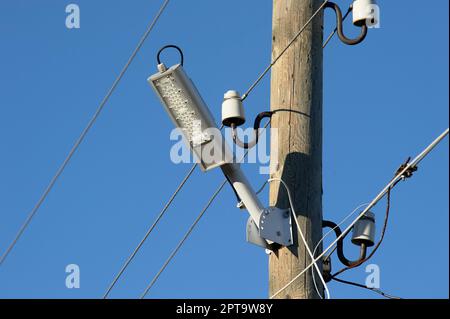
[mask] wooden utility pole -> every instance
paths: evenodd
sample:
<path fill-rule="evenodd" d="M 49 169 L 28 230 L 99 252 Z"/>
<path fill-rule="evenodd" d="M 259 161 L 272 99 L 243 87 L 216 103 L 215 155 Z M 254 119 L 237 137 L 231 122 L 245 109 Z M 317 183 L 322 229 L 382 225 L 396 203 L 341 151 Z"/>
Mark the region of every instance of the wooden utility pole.
<path fill-rule="evenodd" d="M 322 69 L 323 14 L 319 13 L 308 27 L 275 65 L 271 74 L 271 110 L 290 109 L 295 112 L 279 112 L 273 115 L 271 124 L 273 129 L 278 129 L 278 138 L 272 132 L 271 153 L 272 177 L 282 178 L 288 185 L 292 194 L 297 215 L 304 234 L 312 250 L 322 235 L 322 97 L 323 80 Z M 277 56 L 313 14 L 322 3 L 322 0 L 273 0 L 273 42 L 272 59 Z M 287 248 L 283 247 L 269 256 L 269 292 L 271 296 L 302 271 L 311 261 L 303 243 L 297 232 L 294 231 L 294 245 Z M 275 298 L 296 298 L 306 299 L 317 298 L 310 271 L 308 271 Z M 281 184 L 273 182 L 270 188 L 270 205 L 285 208 L 289 208 L 288 195 Z M 316 275 L 316 282 L 322 291 L 320 280 Z"/>

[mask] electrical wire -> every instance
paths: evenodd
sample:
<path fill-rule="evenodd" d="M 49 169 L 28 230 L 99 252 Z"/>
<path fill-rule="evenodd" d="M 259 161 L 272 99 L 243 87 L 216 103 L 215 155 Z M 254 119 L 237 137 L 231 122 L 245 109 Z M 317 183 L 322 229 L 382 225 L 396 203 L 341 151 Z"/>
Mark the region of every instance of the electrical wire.
<path fill-rule="evenodd" d="M 346 19 L 353 9 L 352 4 L 349 8 L 346 13 L 343 17 L 338 6 L 333 4 L 329 3 L 329 0 L 325 0 L 317 10 L 303 26 L 288 44 L 281 52 L 266 68 L 249 88 L 242 96 L 241 100 L 244 101 L 253 90 L 266 75 L 277 62 L 297 39 L 317 15 L 320 11 L 326 7 L 332 8 L 336 13 L 337 25 L 332 33 L 328 37 L 322 46 L 322 48 L 325 48 L 336 33 L 338 33 L 340 38 L 344 43 L 352 45 L 361 42 L 365 37 L 367 33 L 367 26 L 363 24 L 361 34 L 356 40 L 347 39 L 343 34 L 342 28 L 342 24 Z"/>
<path fill-rule="evenodd" d="M 324 235 L 323 236 L 316 245 L 313 251 L 313 255 L 315 259 L 317 250 L 320 246 L 320 245 L 330 233 L 332 233 L 335 229 L 339 227 L 344 223 L 359 210 L 363 207 L 367 206 L 370 203 L 365 203 L 358 206 L 350 213 L 338 224 L 330 230 Z M 313 269 L 311 269 L 313 282 L 316 290 L 317 291 L 318 289 L 315 278 L 315 274 Z M 323 259 L 325 260 L 331 256 L 328 256 Z M 319 296 L 320 296 L 322 300 L 323 298 L 320 293 Z"/>
<path fill-rule="evenodd" d="M 247 143 L 241 141 L 238 136 L 237 131 L 237 124 L 232 122 L 230 126 L 232 130 L 232 139 L 235 144 L 240 147 L 244 149 L 249 149 L 255 147 L 258 142 L 260 133 L 259 130 L 261 121 L 265 118 L 271 118 L 274 113 L 269 111 L 265 111 L 258 114 L 255 119 L 253 128 L 255 137 L 254 138 L 251 142 Z"/>
<path fill-rule="evenodd" d="M 322 47 L 324 49 L 328 44 L 334 36 L 338 30 L 338 29 L 337 25 L 335 28 L 330 34 L 324 43 Z M 353 10 L 352 5 L 350 5 L 345 15 L 343 16 L 342 21 L 343 23 L 352 11 Z"/>
<path fill-rule="evenodd" d="M 154 285 L 160 276 L 178 252 L 190 235 L 203 216 L 214 200 L 218 196 L 220 192 L 227 183 L 228 181 L 225 179 L 209 200 L 205 207 L 204 207 L 187 232 L 170 255 L 161 268 L 151 281 L 144 291 L 140 297 L 140 299 L 144 299 L 148 292 Z"/>
<path fill-rule="evenodd" d="M 298 231 L 307 251 L 312 261 L 321 280 L 327 295 L 327 299 L 331 298 L 329 290 L 327 285 L 323 277 L 322 273 L 320 269 L 308 244 L 301 229 L 300 225 L 298 221 L 290 190 L 287 184 L 280 178 L 272 178 L 267 181 L 270 183 L 274 181 L 278 181 L 283 185 L 286 190 L 291 208 L 291 213 L 293 217 L 297 227 Z M 323 299 L 321 294 L 316 286 L 315 286 L 317 294 Z"/>
<path fill-rule="evenodd" d="M 209 200 L 204 208 L 200 213 L 186 233 L 182 239 L 175 248 L 170 255 L 163 265 L 157 273 L 152 279 L 149 284 L 145 289 L 140 298 L 141 299 L 145 298 L 145 297 L 164 271 L 183 245 L 190 235 L 207 210 L 213 202 L 228 181 L 226 178 Z M 249 152 L 248 149 L 239 162 L 246 158 Z M 264 131 L 271 122 L 271 121 L 268 121 L 264 127 Z"/>
<path fill-rule="evenodd" d="M 337 278 L 333 278 L 333 280 L 341 283 L 358 287 L 366 289 L 377 293 L 381 295 L 386 298 L 391 299 L 404 299 L 402 298 L 388 294 L 380 290 L 381 289 L 373 288 L 369 287 L 362 284 L 357 283 Z"/>
<path fill-rule="evenodd" d="M 317 249 L 320 245 L 321 242 L 332 232 L 338 227 L 340 226 L 348 219 L 352 216 L 361 208 L 369 204 L 370 203 L 364 203 L 366 204 L 362 204 L 356 208 L 349 214 L 337 225 L 325 234 L 318 243 L 314 249 L 313 254 L 315 257 Z M 323 299 L 323 297 L 321 293 L 320 292 L 315 279 L 315 274 L 314 269 L 311 270 L 312 274 L 312 277 L 315 289 L 321 299 Z M 257 195 L 260 194 L 268 183 L 267 179 L 259 189 L 256 193 Z M 334 250 L 337 246 L 336 244 L 335 247 L 329 254 L 329 255 L 324 258 L 324 260 L 328 259 Z"/>
<path fill-rule="evenodd" d="M 367 25 L 364 23 L 360 26 L 361 30 L 359 36 L 353 39 L 348 38 L 344 35 L 343 26 L 343 19 L 341 10 L 339 6 L 335 3 L 330 1 L 326 4 L 325 8 L 329 8 L 333 10 L 335 12 L 336 18 L 337 32 L 338 36 L 341 41 L 342 42 L 347 45 L 355 45 L 360 43 L 365 39 L 367 35 L 368 29 Z"/>
<path fill-rule="evenodd" d="M 389 189 L 400 180 L 402 180 L 402 178 L 406 172 L 416 167 L 449 133 L 449 129 L 448 128 L 441 134 L 418 155 L 416 157 L 413 161 L 409 163 L 397 174 L 395 178 L 390 181 L 382 190 L 370 203 L 358 216 L 343 232 L 341 236 L 337 237 L 325 250 L 297 275 L 285 285 L 271 296 L 270 299 L 272 299 L 282 292 L 313 266 L 315 262 L 319 260 L 348 232 L 360 218 L 364 216 L 366 212 L 376 205 L 386 194 Z"/>
<path fill-rule="evenodd" d="M 143 45 L 167 6 L 170 0 L 165 0 L 157 13 L 149 25 L 147 29 L 125 65 L 118 76 L 113 83 L 111 87 L 85 128 L 75 143 L 65 159 L 53 177 L 45 190 L 19 230 L 14 239 L 0 258 L 0 266 L 1 266 L 20 238 L 52 189 L 59 177 L 63 172 L 73 156 L 96 121 L 108 101 L 139 51 Z"/>
<path fill-rule="evenodd" d="M 258 190 L 257 192 L 256 190 L 256 195 L 258 195 L 263 191 L 265 187 L 268 183 L 267 179 Z"/>
<path fill-rule="evenodd" d="M 157 53 L 157 64 L 160 65 L 161 63 L 161 61 L 160 57 L 162 52 L 169 48 L 173 48 L 177 50 L 180 56 L 180 65 L 183 66 L 184 66 L 184 56 L 183 52 L 180 47 L 176 46 L 178 45 L 168 44 L 170 45 L 163 46 Z"/>
<path fill-rule="evenodd" d="M 175 198 L 191 176 L 195 170 L 198 164 L 194 164 L 188 173 L 179 185 L 159 214 L 138 245 L 133 251 L 131 255 L 129 256 L 117 275 L 109 286 L 106 292 L 103 297 L 103 299 L 106 299 L 115 285 L 138 252 L 149 236 L 155 228 L 164 215 Z"/>
<path fill-rule="evenodd" d="M 338 224 L 327 232 L 327 233 L 324 237 L 328 236 L 331 232 L 334 232 L 336 228 L 340 227 L 346 220 L 352 216 L 360 209 L 365 206 L 369 205 L 371 203 L 364 203 L 359 206 L 350 214 L 343 220 Z M 328 254 L 324 259 L 328 259 L 336 249 L 338 245 L 334 245 L 334 247 Z M 314 248 L 317 249 L 317 248 L 318 247 Z"/>
<path fill-rule="evenodd" d="M 268 182 L 266 179 L 265 181 L 255 193 L 257 195 L 259 195 L 265 188 L 268 183 Z M 245 207 L 242 202 L 238 203 L 241 204 Z M 237 206 L 239 207 L 242 205 Z"/>
<path fill-rule="evenodd" d="M 147 231 L 143 238 L 127 259 L 117 275 L 109 286 L 102 299 L 106 299 L 113 288 L 131 262 L 160 221 L 165 214 L 175 198 L 184 186 L 188 180 L 192 175 L 194 171 L 197 166 L 196 162 L 191 168 L 185 177 L 179 185 L 157 217 L 153 223 Z M 230 184 L 236 196 L 238 201 L 240 201 L 239 197 L 228 178 L 226 179 Z M 224 125 L 223 124 L 220 128 L 221 131 L 223 129 Z"/>
<path fill-rule="evenodd" d="M 265 76 L 277 62 L 291 46 L 303 32 L 307 27 L 319 13 L 325 6 L 327 4 L 329 0 L 325 0 L 314 13 L 307 21 L 292 39 L 288 44 L 280 53 L 266 68 L 260 75 L 256 80 L 242 96 L 241 100 L 244 101 L 253 90 Z"/>
<path fill-rule="evenodd" d="M 269 118 L 271 119 L 273 115 L 279 112 L 286 112 L 295 113 L 301 115 L 308 116 L 307 114 L 296 110 L 288 109 L 277 109 L 272 111 L 265 111 L 258 114 L 255 118 L 253 128 L 255 136 L 253 140 L 249 142 L 245 142 L 241 141 L 238 135 L 237 128 L 238 127 L 237 123 L 231 123 L 230 126 L 232 130 L 232 139 L 235 144 L 240 147 L 244 149 L 250 149 L 257 145 L 259 138 L 260 133 L 259 132 L 261 121 L 265 118 Z"/>
<path fill-rule="evenodd" d="M 382 230 L 380 239 L 369 255 L 356 263 L 351 265 L 349 265 L 343 268 L 330 277 L 334 278 L 340 274 L 350 269 L 358 267 L 369 260 L 376 252 L 381 245 L 385 236 L 389 218 L 390 208 L 391 192 L 392 188 L 388 190 L 387 195 L 387 201 L 386 210 L 383 228 Z"/>

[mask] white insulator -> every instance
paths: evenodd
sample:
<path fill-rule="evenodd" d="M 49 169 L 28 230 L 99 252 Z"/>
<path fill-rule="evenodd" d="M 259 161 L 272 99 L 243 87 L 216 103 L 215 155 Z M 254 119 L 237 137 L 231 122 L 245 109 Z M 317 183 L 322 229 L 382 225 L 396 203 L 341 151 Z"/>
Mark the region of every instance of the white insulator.
<path fill-rule="evenodd" d="M 239 126 L 245 123 L 245 116 L 242 103 L 241 97 L 237 91 L 229 90 L 224 96 L 224 100 L 222 104 L 222 121 L 223 125 L 230 127 L 232 123 L 238 126 Z"/>
<path fill-rule="evenodd" d="M 353 228 L 352 243 L 356 245 L 361 245 L 363 242 L 368 247 L 373 246 L 375 241 L 375 214 L 369 211 L 356 222 Z"/>
<path fill-rule="evenodd" d="M 361 26 L 365 24 L 368 26 L 373 26 L 379 24 L 379 9 L 376 0 L 355 0 L 353 3 L 353 24 L 357 26 Z"/>

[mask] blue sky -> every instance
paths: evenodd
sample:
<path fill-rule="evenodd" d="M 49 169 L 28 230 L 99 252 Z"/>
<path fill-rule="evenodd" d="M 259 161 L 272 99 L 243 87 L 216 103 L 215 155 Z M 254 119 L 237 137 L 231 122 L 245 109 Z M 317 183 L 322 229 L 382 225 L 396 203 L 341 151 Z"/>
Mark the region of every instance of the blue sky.
<path fill-rule="evenodd" d="M 14 250 L 0 270 L 0 298 L 99 298 L 189 168 L 189 164 L 173 165 L 168 154 L 173 143 L 168 139 L 172 125 L 146 80 L 156 69 L 155 54 L 162 45 L 174 43 L 182 47 L 185 54 L 185 67 L 218 121 L 223 93 L 229 89 L 245 90 L 270 61 L 272 1 L 267 0 L 189 1 L 173 0 L 106 107 L 100 118 Z M 69 31 L 65 26 L 67 0 L 40 1 L 2 0 L 0 4 L 1 69 L 0 78 L 0 252 L 4 251 L 124 64 L 162 1 L 135 1 L 77 0 L 81 10 L 81 29 Z M 439 0 L 425 6 L 423 1 L 381 1 L 381 29 L 371 30 L 365 42 L 355 47 L 347 47 L 334 38 L 324 52 L 324 218 L 338 221 L 356 206 L 373 198 L 407 156 L 414 156 L 448 126 L 448 1 Z M 446 139 L 421 165 L 414 178 L 400 185 L 393 193 L 391 219 L 385 241 L 372 261 L 381 268 L 381 288 L 389 293 L 407 298 L 449 298 L 449 250 L 448 143 Z M 267 258 L 263 250 L 245 242 L 246 213 L 236 210 L 232 191 L 227 187 L 220 195 L 176 258 L 149 294 L 149 298 L 227 298 L 266 298 L 268 285 Z M 220 170 L 204 174 L 197 171 L 112 293 L 113 298 L 137 298 L 222 180 Z M 269 108 L 269 80 L 268 76 L 245 102 L 248 119 Z M 334 298 L 378 298 L 373 293 L 331 282 L 330 289 Z M 81 289 L 65 288 L 67 264 L 79 264 L 81 271 Z M 258 174 L 259 164 L 247 164 L 243 167 L 256 189 L 268 177 Z M 362 267 L 342 277 L 363 283 L 367 274 Z M 334 18 L 331 12 L 325 14 L 325 34 L 334 27 Z M 373 210 L 381 222 L 385 203 L 381 203 Z M 168 64 L 176 62 L 176 56 L 167 53 Z M 348 244 L 349 254 L 357 254 L 356 247 Z M 341 7 L 346 8 L 351 1 L 339 1 Z M 268 203 L 266 191 L 261 198 Z"/>

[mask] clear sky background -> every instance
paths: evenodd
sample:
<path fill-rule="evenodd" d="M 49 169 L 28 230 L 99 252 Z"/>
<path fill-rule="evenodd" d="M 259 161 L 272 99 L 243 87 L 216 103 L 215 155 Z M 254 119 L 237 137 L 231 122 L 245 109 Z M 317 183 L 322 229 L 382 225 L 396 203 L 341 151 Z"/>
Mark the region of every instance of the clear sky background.
<path fill-rule="evenodd" d="M 130 252 L 134 248 L 191 165 L 175 165 L 170 161 L 169 152 L 173 143 L 169 139 L 172 124 L 145 79 L 156 71 L 155 53 L 163 45 L 174 42 L 185 50 L 185 67 L 218 120 L 223 93 L 230 88 L 244 92 L 270 60 L 272 0 L 189 1 L 173 0 L 111 99 L 95 126 L 12 253 L 0 269 L 0 298 L 100 298 Z M 150 0 L 117 1 L 95 0 L 76 0 L 81 10 L 81 30 L 68 30 L 65 26 L 67 0 L 0 0 L 0 253 L 5 250 L 124 64 L 162 1 Z M 339 221 L 356 206 L 373 198 L 408 156 L 414 156 L 448 126 L 449 94 L 448 1 L 381 1 L 381 28 L 370 31 L 364 43 L 355 47 L 344 46 L 335 37 L 324 52 L 324 218 Z M 391 217 L 385 241 L 373 260 L 381 268 L 381 288 L 389 293 L 407 298 L 449 298 L 449 204 L 448 139 L 421 164 L 413 179 L 399 185 L 393 193 Z M 233 193 L 227 185 L 183 248 L 149 294 L 149 298 L 228 298 L 266 298 L 268 294 L 267 256 L 263 250 L 245 242 L 246 213 L 236 209 Z M 196 172 L 112 293 L 113 298 L 135 298 L 139 296 L 223 178 L 218 170 L 207 173 Z M 269 109 L 269 76 L 245 102 L 249 123 L 256 113 Z M 379 298 L 375 293 L 330 282 L 331 295 L 336 298 Z M 74 263 L 81 267 L 81 289 L 65 288 L 65 266 Z M 256 189 L 268 177 L 258 174 L 259 164 L 245 164 L 244 168 Z M 364 283 L 366 275 L 363 267 L 345 274 L 344 278 Z M 331 11 L 325 14 L 325 35 L 334 28 L 335 19 Z M 379 232 L 385 208 L 383 201 L 375 209 Z M 167 64 L 176 63 L 176 54 L 166 53 Z M 348 255 L 357 256 L 357 247 L 347 244 Z M 338 0 L 343 9 L 350 4 L 350 0 Z M 261 200 L 268 202 L 267 190 Z M 356 32 L 348 25 L 349 34 Z M 339 267 L 335 257 L 334 270 Z"/>

